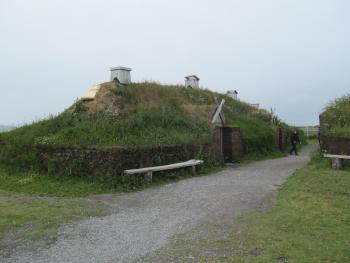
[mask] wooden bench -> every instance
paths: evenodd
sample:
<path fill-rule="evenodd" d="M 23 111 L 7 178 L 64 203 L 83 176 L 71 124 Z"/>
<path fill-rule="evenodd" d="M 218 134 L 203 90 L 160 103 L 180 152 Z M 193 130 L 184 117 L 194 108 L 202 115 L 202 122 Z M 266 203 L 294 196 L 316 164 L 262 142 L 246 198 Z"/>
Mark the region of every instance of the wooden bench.
<path fill-rule="evenodd" d="M 201 164 L 204 162 L 201 160 L 197 160 L 193 159 L 185 162 L 178 163 L 166 165 L 151 167 L 150 167 L 135 169 L 124 170 L 124 175 L 143 174 L 144 174 L 144 179 L 147 181 L 152 181 L 152 176 L 153 172 L 182 168 L 189 167 L 193 168 L 192 169 L 192 173 L 195 173 L 196 169 L 196 166 Z"/>
<path fill-rule="evenodd" d="M 333 159 L 332 160 L 332 168 L 337 169 L 339 169 L 343 167 L 343 160 L 346 159 L 350 159 L 350 156 L 346 155 L 342 155 L 328 154 L 324 154 L 324 157 L 329 158 Z"/>

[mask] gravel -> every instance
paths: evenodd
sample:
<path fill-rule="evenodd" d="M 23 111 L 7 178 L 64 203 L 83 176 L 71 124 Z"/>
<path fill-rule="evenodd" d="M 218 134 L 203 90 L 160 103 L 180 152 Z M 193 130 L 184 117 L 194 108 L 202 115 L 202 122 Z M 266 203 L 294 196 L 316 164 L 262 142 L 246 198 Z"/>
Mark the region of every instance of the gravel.
<path fill-rule="evenodd" d="M 264 199 L 278 188 L 295 170 L 303 167 L 309 160 L 309 154 L 313 147 L 307 145 L 299 156 L 290 156 L 285 158 L 255 162 L 245 165 L 234 167 L 230 167 L 221 172 L 208 176 L 192 178 L 175 183 L 135 193 L 118 196 L 108 195 L 91 196 L 90 199 L 102 201 L 112 207 L 113 213 L 108 216 L 100 218 L 88 218 L 84 220 L 62 226 L 59 230 L 57 242 L 48 247 L 40 247 L 31 251 L 20 249 L 14 252 L 10 257 L 0 258 L 0 262 L 85 262 L 129 262 L 138 261 L 148 254 L 166 245 L 170 240 L 172 236 L 190 231 L 205 218 L 229 214 L 234 218 L 245 212 L 261 210 Z"/>

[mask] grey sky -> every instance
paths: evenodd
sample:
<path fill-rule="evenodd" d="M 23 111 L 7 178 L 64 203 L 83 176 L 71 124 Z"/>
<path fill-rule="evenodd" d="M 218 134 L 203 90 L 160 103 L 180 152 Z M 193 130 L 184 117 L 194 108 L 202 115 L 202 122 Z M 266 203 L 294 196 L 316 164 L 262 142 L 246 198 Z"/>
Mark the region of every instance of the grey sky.
<path fill-rule="evenodd" d="M 122 65 L 132 67 L 132 81 L 152 80 L 168 84 L 182 83 L 185 74 L 197 74 L 201 79 L 201 86 L 223 92 L 230 89 L 237 89 L 241 99 L 253 103 L 260 103 L 265 108 L 275 108 L 278 115 L 286 122 L 299 125 L 317 124 L 319 111 L 332 99 L 350 92 L 350 1 L 346 0 L 159 0 L 86 0 L 82 1 L 66 0 L 0 0 L 0 124 L 21 124 L 61 112 L 93 85 L 109 80 L 109 67 Z"/>

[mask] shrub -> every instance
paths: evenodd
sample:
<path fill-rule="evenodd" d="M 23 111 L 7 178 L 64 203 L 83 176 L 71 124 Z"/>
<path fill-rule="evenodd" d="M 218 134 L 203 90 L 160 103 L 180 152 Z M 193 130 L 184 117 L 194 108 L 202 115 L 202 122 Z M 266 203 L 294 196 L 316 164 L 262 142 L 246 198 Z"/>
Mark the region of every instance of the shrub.
<path fill-rule="evenodd" d="M 346 95 L 333 101 L 330 105 L 326 107 L 325 111 L 321 114 L 322 124 L 321 130 L 322 134 L 335 137 L 339 137 L 350 138 L 350 95 Z"/>

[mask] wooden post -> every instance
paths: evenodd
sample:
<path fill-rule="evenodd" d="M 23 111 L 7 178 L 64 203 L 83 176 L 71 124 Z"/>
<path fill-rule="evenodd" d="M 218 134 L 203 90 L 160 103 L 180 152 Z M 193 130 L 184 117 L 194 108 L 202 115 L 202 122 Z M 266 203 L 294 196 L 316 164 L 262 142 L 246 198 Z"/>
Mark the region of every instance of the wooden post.
<path fill-rule="evenodd" d="M 144 175 L 144 180 L 148 182 L 151 182 L 152 180 L 152 171 L 148 171 L 150 172 L 146 172 Z"/>
<path fill-rule="evenodd" d="M 196 172 L 196 167 L 194 164 L 192 167 L 191 165 L 192 174 L 194 175 Z"/>
<path fill-rule="evenodd" d="M 339 158 L 332 158 L 332 168 L 337 169 L 339 169 L 343 167 L 343 159 Z"/>

